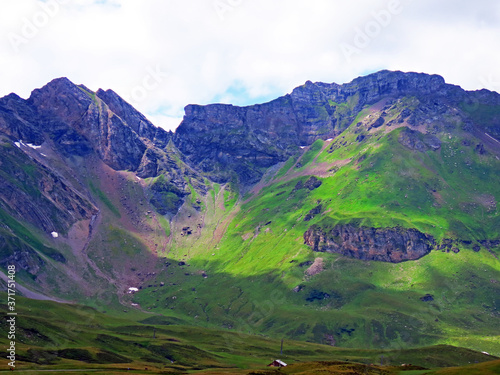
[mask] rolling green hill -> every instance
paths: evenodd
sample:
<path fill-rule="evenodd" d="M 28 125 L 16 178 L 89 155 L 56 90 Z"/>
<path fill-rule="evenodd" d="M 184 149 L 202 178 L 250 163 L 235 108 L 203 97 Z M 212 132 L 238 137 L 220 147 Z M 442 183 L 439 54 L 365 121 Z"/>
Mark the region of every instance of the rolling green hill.
<path fill-rule="evenodd" d="M 16 372 L 39 370 L 58 373 L 73 369 L 87 370 L 92 373 L 141 373 L 146 367 L 149 373 L 207 373 L 246 374 L 253 370 L 260 371 L 278 356 L 295 368 L 311 368 L 325 363 L 311 364 L 307 362 L 329 360 L 356 368 L 378 371 L 382 368 L 390 374 L 397 373 L 395 366 L 410 362 L 415 365 L 427 368 L 443 368 L 451 366 L 463 366 L 472 363 L 483 363 L 485 368 L 494 364 L 496 357 L 466 349 L 449 346 L 440 346 L 406 350 L 366 350 L 338 348 L 319 344 L 288 340 L 284 341 L 284 353 L 280 355 L 280 340 L 227 331 L 187 326 L 179 320 L 139 312 L 129 311 L 126 317 L 100 313 L 91 308 L 80 305 L 59 304 L 51 301 L 36 301 L 19 297 L 18 302 L 18 321 L 16 325 Z M 7 323 L 3 320 L 0 325 L 0 344 L 6 345 Z M 2 369 L 6 368 L 7 359 L 1 358 L 0 363 Z M 381 361 L 383 366 L 368 366 Z"/>

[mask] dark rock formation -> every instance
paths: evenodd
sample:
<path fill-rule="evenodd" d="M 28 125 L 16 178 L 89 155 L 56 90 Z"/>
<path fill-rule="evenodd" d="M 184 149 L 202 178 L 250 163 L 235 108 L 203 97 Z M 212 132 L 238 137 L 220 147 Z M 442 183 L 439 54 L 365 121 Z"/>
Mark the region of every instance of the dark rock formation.
<path fill-rule="evenodd" d="M 286 98 L 281 98 L 263 105 L 242 108 L 229 105 L 216 104 L 205 106 L 190 105 L 185 108 L 186 113 L 183 121 L 177 130 L 174 137 L 175 144 L 186 157 L 187 161 L 197 168 L 208 174 L 215 180 L 221 181 L 230 179 L 233 172 L 239 176 L 240 181 L 247 184 L 258 181 L 262 175 L 264 169 L 288 158 L 298 147 L 297 141 L 298 137 L 296 119 L 291 106 L 290 100 Z"/>
<path fill-rule="evenodd" d="M 380 261 L 396 263 L 408 260 L 416 260 L 426 255 L 433 249 L 435 242 L 432 236 L 422 233 L 415 229 L 407 229 L 399 227 L 391 228 L 383 228 L 357 227 L 350 225 L 338 225 L 331 229 L 326 231 L 317 226 L 313 226 L 304 233 L 304 238 L 305 244 L 309 245 L 315 251 L 337 253 L 358 259 Z"/>
<path fill-rule="evenodd" d="M 183 197 L 188 194 L 188 192 L 180 189 L 175 185 L 170 182 L 162 175 L 155 180 L 151 187 L 152 195 L 150 202 L 160 214 L 165 215 L 169 214 L 171 215 L 175 215 L 184 202 Z"/>
<path fill-rule="evenodd" d="M 111 111 L 117 115 L 138 135 L 148 139 L 153 140 L 155 136 L 157 128 L 143 115 L 125 101 L 112 90 L 105 90 L 99 89 L 96 93 L 97 96 L 105 102 Z"/>
<path fill-rule="evenodd" d="M 373 128 L 377 128 L 383 125 L 385 121 L 383 117 L 381 116 L 380 116 L 372 123 L 370 127 Z"/>
<path fill-rule="evenodd" d="M 322 182 L 321 180 L 314 176 L 310 176 L 304 183 L 302 180 L 299 180 L 292 191 L 293 192 L 294 192 L 301 189 L 307 189 L 311 191 L 321 186 Z"/>
<path fill-rule="evenodd" d="M 422 152 L 429 150 L 438 150 L 441 146 L 441 142 L 437 136 L 430 134 L 423 135 L 418 132 L 405 127 L 402 130 L 399 135 L 398 140 L 401 144 L 410 149 Z"/>
<path fill-rule="evenodd" d="M 311 176 L 304 184 L 304 188 L 305 188 L 312 191 L 320 186 L 321 186 L 322 183 L 323 182 L 314 176 Z"/>
<path fill-rule="evenodd" d="M 127 124 L 140 137 L 152 141 L 154 145 L 161 149 L 165 148 L 168 143 L 172 138 L 173 134 L 171 131 L 167 131 L 161 128 L 155 126 L 144 116 L 112 90 L 105 90 L 99 89 L 95 94 L 106 103 L 111 111 L 121 118 L 123 122 Z"/>
<path fill-rule="evenodd" d="M 321 213 L 322 207 L 322 206 L 320 203 L 319 205 L 310 210 L 306 216 L 304 217 L 304 221 L 309 221 L 313 219 L 314 217 L 320 213 Z"/>
<path fill-rule="evenodd" d="M 16 140 L 23 140 L 27 143 L 38 145 L 44 142 L 44 137 L 41 129 L 35 125 L 40 120 L 36 109 L 26 103 L 26 101 L 15 94 L 11 94 L 0 99 L 0 132 L 5 134 Z M 31 119 L 34 121 L 29 121 L 25 119 Z"/>
<path fill-rule="evenodd" d="M 487 151 L 485 149 L 483 144 L 479 143 L 480 144 L 477 144 L 474 150 L 475 150 L 475 152 L 481 155 L 487 154 L 486 153 Z"/>
<path fill-rule="evenodd" d="M 434 297 L 430 294 L 427 294 L 419 299 L 424 302 L 429 302 L 434 301 Z"/>
<path fill-rule="evenodd" d="M 31 123 L 36 119 L 38 128 L 49 135 L 56 143 L 66 156 L 77 154 L 87 154 L 92 149 L 96 151 L 103 161 L 115 169 L 122 169 L 137 170 L 146 147 L 135 132 L 101 100 L 92 92 L 83 86 L 77 86 L 64 77 L 52 81 L 40 89 L 34 90 L 26 103 L 36 113 L 36 117 L 25 117 L 23 121 Z"/>
<path fill-rule="evenodd" d="M 322 291 L 316 290 L 312 290 L 306 298 L 306 301 L 311 302 L 315 301 L 316 300 L 322 300 L 330 298 L 330 294 L 327 293 Z"/>
<path fill-rule="evenodd" d="M 170 189 L 153 190 L 152 201 L 160 212 L 171 213 L 176 212 L 186 194 L 186 176 L 194 189 L 202 193 L 206 192 L 203 179 L 195 170 L 181 167 L 180 156 L 174 146 L 168 146 L 172 138 L 172 133 L 156 127 L 141 114 L 111 90 L 93 92 L 83 85 L 77 86 L 64 77 L 52 81 L 40 89 L 34 90 L 28 100 L 24 100 L 13 94 L 0 99 L 0 131 L 12 140 L 20 140 L 38 145 L 48 140 L 65 158 L 82 157 L 96 155 L 105 163 L 116 170 L 128 170 L 136 172 L 139 177 L 144 178 L 162 175 L 169 181 Z M 69 214 L 76 217 L 72 211 L 86 209 L 89 204 L 83 204 L 67 194 L 54 194 L 56 202 L 65 199 L 66 214 L 54 216 L 63 218 Z M 34 215 L 30 217 L 35 220 L 52 217 L 51 215 Z M 25 210 L 30 208 L 30 202 L 26 199 L 20 199 L 28 202 L 22 205 Z M 45 229 L 54 223 L 47 223 L 40 226 Z M 72 191 L 71 187 L 65 186 L 65 192 Z M 47 179 L 43 179 L 36 183 L 45 183 Z M 37 212 L 35 204 L 32 211 Z M 35 169 L 43 167 L 39 164 Z"/>

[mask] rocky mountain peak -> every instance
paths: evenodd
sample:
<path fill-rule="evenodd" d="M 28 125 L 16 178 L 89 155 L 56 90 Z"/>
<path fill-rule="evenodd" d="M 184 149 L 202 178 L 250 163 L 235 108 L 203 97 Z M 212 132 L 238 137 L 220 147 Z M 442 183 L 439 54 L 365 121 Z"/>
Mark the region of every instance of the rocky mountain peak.
<path fill-rule="evenodd" d="M 384 70 L 365 76 L 359 77 L 348 83 L 343 84 L 316 82 L 307 81 L 305 84 L 294 89 L 290 95 L 296 101 L 314 102 L 318 104 L 330 101 L 337 103 L 345 102 L 354 96 L 357 96 L 357 103 L 359 107 L 365 104 L 371 104 L 385 96 L 392 96 L 396 97 L 413 94 L 420 95 L 445 95 L 451 90 L 455 90 L 464 91 L 457 86 L 446 84 L 444 78 L 438 75 L 432 75 L 421 73 L 406 73 L 399 71 L 392 71 Z"/>
<path fill-rule="evenodd" d="M 49 110 L 52 112 L 62 111 L 63 113 L 68 114 L 74 110 L 74 106 L 75 104 L 81 107 L 88 106 L 91 102 L 91 97 L 86 93 L 84 88 L 81 88 L 73 83 L 67 77 L 62 77 L 53 80 L 41 88 L 33 90 L 28 100 L 28 103 L 32 104 L 42 110 Z"/>
<path fill-rule="evenodd" d="M 383 70 L 363 77 L 358 77 L 349 83 L 342 85 L 344 87 L 355 88 L 363 91 L 378 88 L 379 94 L 394 94 L 399 95 L 414 92 L 425 94 L 440 92 L 449 88 L 457 86 L 446 84 L 443 77 L 435 74 L 432 75 L 423 73 L 407 72 Z"/>
<path fill-rule="evenodd" d="M 154 139 L 156 131 L 156 127 L 142 114 L 139 112 L 131 105 L 124 100 L 117 94 L 113 90 L 109 89 L 105 91 L 100 88 L 95 94 L 108 105 L 109 109 L 117 115 L 133 129 L 140 137 L 144 137 L 150 139 Z"/>

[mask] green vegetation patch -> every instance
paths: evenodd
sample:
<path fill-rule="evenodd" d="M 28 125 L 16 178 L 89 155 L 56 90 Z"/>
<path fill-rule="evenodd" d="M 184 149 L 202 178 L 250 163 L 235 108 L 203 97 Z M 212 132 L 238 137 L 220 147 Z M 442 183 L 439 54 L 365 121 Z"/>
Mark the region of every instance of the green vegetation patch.
<path fill-rule="evenodd" d="M 113 214 L 119 218 L 121 218 L 121 215 L 119 211 L 113 204 L 111 201 L 101 189 L 96 186 L 95 185 L 92 181 L 88 181 L 88 184 L 91 191 L 101 202 L 105 204 L 105 205 Z"/>
<path fill-rule="evenodd" d="M 32 231 L 28 230 L 25 226 L 8 214 L 0 206 L 0 221 L 10 228 L 18 238 L 33 248 L 39 251 L 50 258 L 62 263 L 66 263 L 66 259 L 62 253 L 55 249 L 45 245 L 36 237 Z M 5 257 L 9 254 L 16 250 L 16 246 L 10 247 L 2 247 L 1 251 Z M 16 241 L 14 238 L 11 244 L 15 245 Z M 12 237 L 8 233 L 6 237 Z"/>

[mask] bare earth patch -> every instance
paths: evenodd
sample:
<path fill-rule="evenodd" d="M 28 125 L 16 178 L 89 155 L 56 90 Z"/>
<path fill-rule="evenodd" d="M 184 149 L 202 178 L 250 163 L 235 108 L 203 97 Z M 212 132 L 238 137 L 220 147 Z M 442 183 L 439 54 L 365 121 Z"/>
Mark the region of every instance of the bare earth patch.
<path fill-rule="evenodd" d="M 323 262 L 323 258 L 318 257 L 318 258 L 315 259 L 313 263 L 305 272 L 306 275 L 309 276 L 313 276 L 322 272 L 324 268 Z"/>
<path fill-rule="evenodd" d="M 489 194 L 483 194 L 476 196 L 476 201 L 489 211 L 495 211 L 497 207 L 497 203 L 495 198 L 493 195 Z"/>

